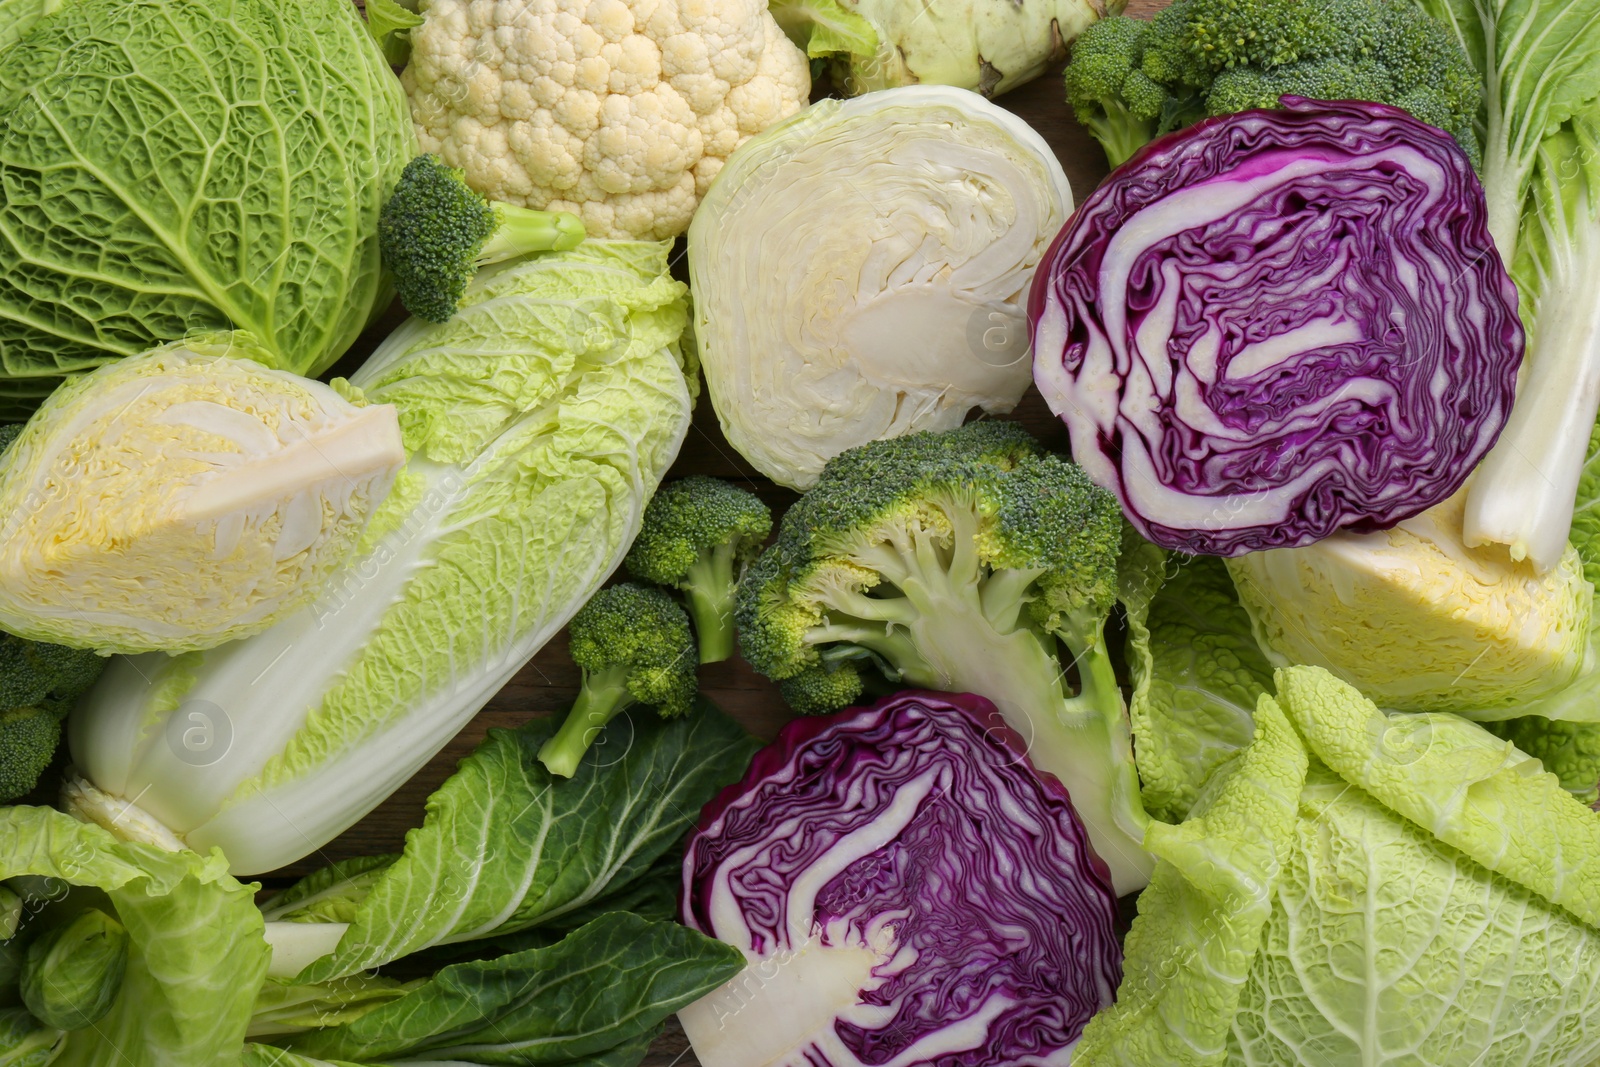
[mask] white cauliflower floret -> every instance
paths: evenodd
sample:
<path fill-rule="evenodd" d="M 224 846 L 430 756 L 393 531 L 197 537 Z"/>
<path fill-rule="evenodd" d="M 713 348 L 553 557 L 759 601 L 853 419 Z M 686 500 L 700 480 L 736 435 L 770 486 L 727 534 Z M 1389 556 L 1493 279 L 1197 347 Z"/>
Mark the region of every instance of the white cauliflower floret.
<path fill-rule="evenodd" d="M 432 0 L 411 36 L 412 58 L 403 76 L 422 149 L 465 171 L 469 184 L 493 199 L 530 208 L 568 211 L 581 216 L 590 236 L 663 240 L 684 232 L 699 201 L 728 157 L 744 140 L 805 108 L 811 91 L 807 57 L 783 35 L 762 0 Z"/>

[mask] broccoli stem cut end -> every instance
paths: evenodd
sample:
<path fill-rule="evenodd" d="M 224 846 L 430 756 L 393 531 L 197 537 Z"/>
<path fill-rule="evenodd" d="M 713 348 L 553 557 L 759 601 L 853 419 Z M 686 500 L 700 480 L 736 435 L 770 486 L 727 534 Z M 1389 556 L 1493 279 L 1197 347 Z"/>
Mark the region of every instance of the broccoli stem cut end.
<path fill-rule="evenodd" d="M 604 727 L 617 715 L 635 703 L 626 685 L 626 668 L 618 668 L 585 676 L 583 688 L 559 731 L 541 747 L 537 757 L 552 775 L 569 779 L 575 774 L 581 761 Z"/>
<path fill-rule="evenodd" d="M 495 264 L 536 252 L 547 251 L 565 251 L 577 247 L 586 237 L 585 226 L 578 217 L 569 213 L 541 211 L 496 203 L 495 211 L 499 226 L 486 242 L 477 258 L 479 265 Z"/>

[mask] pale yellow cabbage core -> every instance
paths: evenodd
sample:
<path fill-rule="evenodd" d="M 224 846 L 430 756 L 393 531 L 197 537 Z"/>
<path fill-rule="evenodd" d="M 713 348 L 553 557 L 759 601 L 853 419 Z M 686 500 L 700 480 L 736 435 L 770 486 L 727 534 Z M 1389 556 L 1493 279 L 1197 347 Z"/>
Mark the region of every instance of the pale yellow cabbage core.
<path fill-rule="evenodd" d="M 352 401 L 332 387 L 257 363 L 258 348 L 238 334 L 170 345 L 111 365 L 63 387 L 43 406 L 0 460 L 0 628 L 33 639 L 116 652 L 200 650 L 259 631 L 308 602 L 328 575 L 351 554 L 406 458 L 394 408 Z"/>
<path fill-rule="evenodd" d="M 1510 708 L 1567 685 L 1583 665 L 1594 595 L 1576 551 L 1569 545 L 1557 566 L 1540 575 L 1529 562 L 1513 562 L 1502 548 L 1468 549 L 1462 542 L 1463 493 L 1387 531 L 1365 535 L 1339 534 L 1308 547 L 1253 553 L 1227 561 L 1241 599 L 1252 619 L 1257 639 L 1278 665 L 1301 664 L 1325 667 L 1385 707 L 1417 711 Z"/>

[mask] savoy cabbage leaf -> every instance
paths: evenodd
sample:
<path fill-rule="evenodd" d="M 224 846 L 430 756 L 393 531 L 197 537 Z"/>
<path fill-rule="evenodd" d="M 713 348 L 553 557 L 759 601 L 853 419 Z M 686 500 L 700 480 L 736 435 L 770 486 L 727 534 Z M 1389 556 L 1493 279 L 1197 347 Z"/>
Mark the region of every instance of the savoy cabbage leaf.
<path fill-rule="evenodd" d="M 0 416 L 22 416 L 67 375 L 180 338 L 194 330 L 245 329 L 262 339 L 283 368 L 311 376 L 326 368 L 355 340 L 387 295 L 377 248 L 377 215 L 401 169 L 417 150 L 404 93 L 350 0 L 73 0 L 0 53 Z M 0 43 L 8 33 L 6 19 L 19 3 L 0 8 Z"/>
<path fill-rule="evenodd" d="M 1594 926 L 1600 882 L 1594 851 L 1600 820 L 1530 760 L 1474 723 L 1448 714 L 1388 715 L 1321 668 L 1293 667 L 1276 673 L 1277 695 L 1259 701 L 1255 740 L 1215 775 L 1182 825 L 1152 829 L 1150 844 L 1161 860 L 1127 939 L 1126 980 L 1116 1003 L 1087 1029 L 1074 1064 L 1199 1067 L 1589 1067 L 1600 1055 L 1600 934 Z"/>

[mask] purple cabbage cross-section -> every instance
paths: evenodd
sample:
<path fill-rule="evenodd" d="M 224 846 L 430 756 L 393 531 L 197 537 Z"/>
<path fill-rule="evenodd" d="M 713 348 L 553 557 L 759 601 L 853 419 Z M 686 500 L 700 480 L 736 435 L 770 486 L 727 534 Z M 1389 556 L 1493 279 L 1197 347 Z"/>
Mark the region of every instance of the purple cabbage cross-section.
<path fill-rule="evenodd" d="M 1154 142 L 1117 171 L 1072 217 L 1036 274 L 1031 298 L 1036 384 L 1070 433 L 1073 456 L 1098 483 L 1117 493 L 1131 522 L 1149 541 L 1186 553 L 1232 556 L 1260 549 L 1303 546 L 1345 529 L 1360 533 L 1386 529 L 1450 497 L 1492 446 L 1509 415 L 1524 345 L 1515 289 L 1488 233 L 1484 193 L 1465 153 L 1451 136 L 1384 105 L 1285 98 L 1283 110 L 1247 112 L 1211 120 Z"/>
<path fill-rule="evenodd" d="M 697 1054 L 707 1067 L 754 1063 L 838 1067 L 869 1065 L 968 1067 L 1064 1064 L 1089 1017 L 1113 1000 L 1122 965 L 1110 882 L 1060 782 L 1031 768 L 1019 738 L 982 697 L 906 691 L 868 707 L 794 721 L 756 758 L 747 776 L 707 806 L 686 850 L 682 917 L 688 925 L 742 949 L 752 963 L 743 975 L 681 1015 Z"/>

